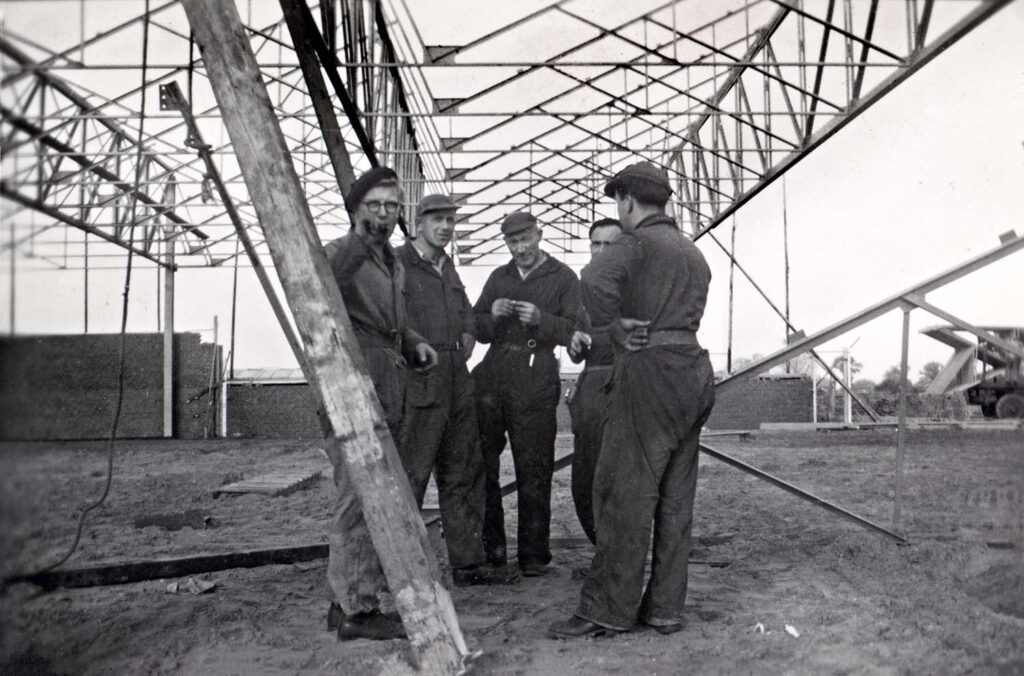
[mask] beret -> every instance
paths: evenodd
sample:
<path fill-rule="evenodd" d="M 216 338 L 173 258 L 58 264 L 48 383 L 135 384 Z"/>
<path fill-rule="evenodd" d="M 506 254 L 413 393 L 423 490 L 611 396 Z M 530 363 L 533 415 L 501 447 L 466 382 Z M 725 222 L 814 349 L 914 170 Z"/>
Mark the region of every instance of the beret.
<path fill-rule="evenodd" d="M 346 210 L 352 213 L 356 211 L 366 194 L 382 181 L 391 180 L 397 181 L 398 177 L 395 171 L 389 167 L 382 166 L 372 168 L 361 175 L 353 182 L 345 199 Z"/>

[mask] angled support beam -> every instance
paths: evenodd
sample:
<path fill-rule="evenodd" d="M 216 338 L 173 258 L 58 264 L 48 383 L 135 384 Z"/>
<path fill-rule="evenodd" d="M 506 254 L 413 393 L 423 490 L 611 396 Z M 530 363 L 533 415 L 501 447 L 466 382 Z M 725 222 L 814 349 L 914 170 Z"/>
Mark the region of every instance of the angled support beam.
<path fill-rule="evenodd" d="M 305 345 L 307 360 L 335 435 L 335 450 L 342 458 L 352 487 L 357 491 L 368 528 L 411 642 L 421 672 L 451 675 L 463 671 L 468 652 L 450 596 L 440 581 L 440 571 L 374 391 L 338 289 L 316 233 L 306 201 L 235 5 L 217 0 L 183 0 L 183 5 L 209 73 L 210 80 L 265 234 L 281 282 Z"/>
<path fill-rule="evenodd" d="M 999 246 L 964 263 L 927 279 L 915 286 L 869 307 L 816 333 L 797 341 L 718 382 L 716 392 L 722 392 L 798 355 L 847 332 L 894 309 L 903 308 L 911 304 L 907 297 L 921 296 L 1024 248 L 1024 237 L 1009 238 Z"/>
<path fill-rule="evenodd" d="M 923 48 L 908 62 L 899 68 L 861 99 L 852 103 L 843 114 L 835 117 L 813 134 L 804 147 L 788 155 L 773 167 L 766 178 L 746 192 L 696 233 L 694 239 L 698 239 L 730 217 L 735 212 L 823 143 L 949 47 L 1008 4 L 1012 0 L 985 0 L 981 4 L 935 39 L 932 44 Z M 793 9 L 789 4 L 776 0 L 776 4 L 782 4 Z"/>

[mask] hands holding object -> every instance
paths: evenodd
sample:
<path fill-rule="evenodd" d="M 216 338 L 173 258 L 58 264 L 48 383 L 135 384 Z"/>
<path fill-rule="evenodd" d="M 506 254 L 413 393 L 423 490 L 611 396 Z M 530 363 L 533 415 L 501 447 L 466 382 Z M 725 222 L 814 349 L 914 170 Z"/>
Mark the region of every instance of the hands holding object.
<path fill-rule="evenodd" d="M 491 310 L 493 319 L 499 319 L 503 317 L 514 317 L 527 326 L 535 326 L 539 324 L 541 315 L 541 311 L 535 304 L 525 301 L 518 301 L 505 298 L 498 298 L 492 304 Z"/>

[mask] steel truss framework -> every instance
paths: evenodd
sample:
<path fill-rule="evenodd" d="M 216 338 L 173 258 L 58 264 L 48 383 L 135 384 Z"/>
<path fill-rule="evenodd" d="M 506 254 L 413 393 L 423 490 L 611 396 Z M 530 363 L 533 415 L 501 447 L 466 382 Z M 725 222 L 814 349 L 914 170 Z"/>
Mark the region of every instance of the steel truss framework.
<path fill-rule="evenodd" d="M 457 44 L 435 44 L 421 10 L 405 0 L 327 0 L 314 8 L 323 39 L 337 57 L 333 95 L 342 138 L 356 173 L 378 162 L 396 167 L 406 183 L 407 214 L 424 191 L 449 192 L 463 204 L 453 252 L 463 264 L 498 262 L 502 249 L 497 223 L 516 208 L 530 208 L 548 227 L 547 243 L 568 257 L 584 251 L 580 243 L 597 212 L 604 181 L 639 155 L 665 167 L 676 186 L 673 211 L 683 229 L 699 239 L 882 96 L 1010 0 L 741 0 L 599 3 L 565 0 L 524 5 L 520 16 L 489 29 L 482 15 L 481 32 Z M 186 123 L 177 112 L 160 110 L 157 86 L 178 81 L 216 161 L 232 201 L 261 255 L 264 240 L 180 5 L 148 0 L 109 6 L 81 0 L 80 42 L 61 46 L 11 25 L 0 36 L 0 149 L 3 155 L 3 217 L 11 225 L 0 247 L 50 267 L 74 269 L 121 264 L 125 252 L 88 245 L 101 239 L 168 267 L 217 266 L 244 257 L 227 209 L 195 149 L 187 145 Z M 271 0 L 238 3 L 322 238 L 336 237 L 348 224 L 336 178 L 280 4 Z M 52 11 L 43 3 L 34 8 L 41 21 L 60 20 Z"/>

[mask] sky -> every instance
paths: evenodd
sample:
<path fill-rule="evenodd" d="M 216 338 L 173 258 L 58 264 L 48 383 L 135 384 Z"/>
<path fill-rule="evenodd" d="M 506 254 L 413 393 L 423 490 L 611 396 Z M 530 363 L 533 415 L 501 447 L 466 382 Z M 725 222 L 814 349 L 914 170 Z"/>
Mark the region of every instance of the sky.
<path fill-rule="evenodd" d="M 1024 235 L 1024 54 L 1018 39 L 1024 32 L 1024 2 L 1015 2 L 958 42 L 787 173 L 785 183 L 791 277 L 791 320 L 809 334 L 998 245 L 998 235 L 1012 229 Z M 1024 325 L 1024 254 L 1018 253 L 929 295 L 928 301 L 976 325 Z M 80 333 L 84 327 L 82 271 L 18 271 L 13 288 L 15 333 Z M 782 181 L 778 181 L 741 209 L 735 219 L 737 258 L 779 306 L 783 304 Z M 235 326 L 236 368 L 291 367 L 295 363 L 251 269 L 240 269 Z M 216 316 L 221 344 L 226 346 L 231 325 L 232 270 L 190 269 L 176 275 L 176 331 L 201 331 L 211 341 Z M 784 345 L 784 325 L 739 275 L 735 281 L 734 356 L 772 353 Z M 853 356 L 865 365 L 861 376 L 877 380 L 899 360 L 901 314 L 896 310 L 822 347 L 828 358 L 854 342 Z M 728 328 L 728 262 L 707 237 L 699 243 L 713 270 L 713 281 L 699 339 L 712 353 L 717 368 L 723 368 Z M 124 270 L 93 270 L 89 278 L 89 332 L 115 332 L 119 329 Z M 153 267 L 139 263 L 131 281 L 129 331 L 157 331 L 160 312 L 155 298 L 160 281 Z M 952 350 L 918 333 L 921 329 L 944 322 L 920 310 L 911 314 L 910 369 L 912 378 L 927 361 L 946 361 Z M 0 331 L 11 332 L 11 261 L 0 261 Z M 493 268 L 473 267 L 460 270 L 472 301 Z M 727 223 L 715 232 L 725 242 L 729 235 Z"/>

